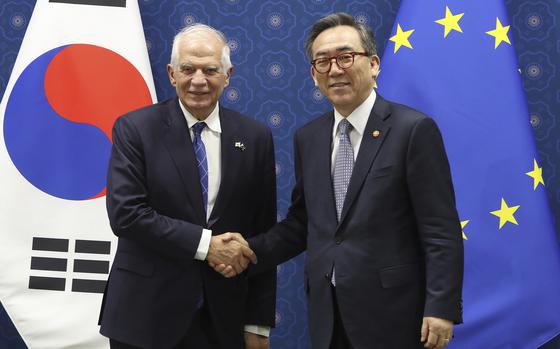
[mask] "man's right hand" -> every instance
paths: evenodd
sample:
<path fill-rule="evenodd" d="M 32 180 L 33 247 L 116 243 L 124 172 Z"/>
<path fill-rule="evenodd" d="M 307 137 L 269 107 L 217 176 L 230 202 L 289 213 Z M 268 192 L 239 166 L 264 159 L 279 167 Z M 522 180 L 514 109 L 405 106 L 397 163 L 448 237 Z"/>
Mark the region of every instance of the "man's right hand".
<path fill-rule="evenodd" d="M 250 262 L 256 265 L 257 261 L 256 255 L 248 246 L 248 244 L 239 233 L 232 233 L 228 232 L 217 236 L 212 236 L 207 256 L 207 260 L 210 266 L 214 268 L 217 266 L 228 266 L 226 273 L 222 272 L 225 277 L 232 277 L 237 275 L 244 271 Z"/>

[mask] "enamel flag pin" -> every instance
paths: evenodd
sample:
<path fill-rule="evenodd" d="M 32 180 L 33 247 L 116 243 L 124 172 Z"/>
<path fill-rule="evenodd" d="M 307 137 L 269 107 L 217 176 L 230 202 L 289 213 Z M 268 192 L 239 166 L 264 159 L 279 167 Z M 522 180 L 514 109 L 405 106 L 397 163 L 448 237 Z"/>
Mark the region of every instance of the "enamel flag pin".
<path fill-rule="evenodd" d="M 246 149 L 245 145 L 241 142 L 240 141 L 236 141 L 234 145 L 234 146 L 242 151 L 244 151 Z"/>

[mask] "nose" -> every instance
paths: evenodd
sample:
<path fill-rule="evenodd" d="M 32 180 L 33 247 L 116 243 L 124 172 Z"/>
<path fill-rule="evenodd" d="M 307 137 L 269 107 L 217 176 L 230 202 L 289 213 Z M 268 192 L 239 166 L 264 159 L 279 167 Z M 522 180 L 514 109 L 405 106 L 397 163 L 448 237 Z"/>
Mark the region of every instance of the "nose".
<path fill-rule="evenodd" d="M 204 73 L 203 73 L 201 69 L 197 69 L 193 75 L 191 79 L 191 84 L 198 85 L 206 85 L 206 77 Z"/>
<path fill-rule="evenodd" d="M 335 58 L 333 56 L 334 63 L 331 59 L 331 68 L 329 72 L 329 76 L 336 76 L 340 75 L 344 73 L 344 70 L 339 67 L 337 62 Z"/>

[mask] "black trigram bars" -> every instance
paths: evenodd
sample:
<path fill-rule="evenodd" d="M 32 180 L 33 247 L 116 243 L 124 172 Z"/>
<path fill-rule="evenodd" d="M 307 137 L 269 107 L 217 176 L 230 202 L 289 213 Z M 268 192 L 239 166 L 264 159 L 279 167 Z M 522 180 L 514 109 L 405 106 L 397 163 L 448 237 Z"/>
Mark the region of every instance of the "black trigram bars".
<path fill-rule="evenodd" d="M 44 251 L 55 252 L 58 257 L 46 257 L 32 256 L 30 270 L 38 270 L 68 273 L 68 261 L 67 254 L 69 250 L 69 239 L 64 239 L 33 237 L 32 250 L 37 251 Z M 74 259 L 71 264 L 73 272 L 80 273 L 84 273 L 101 274 L 105 276 L 109 273 L 109 260 Z M 29 281 L 29 288 L 34 289 L 58 291 L 64 291 L 66 286 L 66 279 L 62 273 L 60 277 L 30 276 Z M 108 256 L 110 253 L 110 241 L 80 240 L 75 240 L 75 253 L 94 254 Z M 106 280 L 94 280 L 73 278 L 72 283 L 71 292 L 101 293 L 104 291 Z"/>
<path fill-rule="evenodd" d="M 107 255 L 110 254 L 110 242 L 108 241 L 81 240 L 76 240 L 75 248 L 75 252 L 80 253 L 103 254 Z"/>
<path fill-rule="evenodd" d="M 51 0 L 48 2 L 55 3 L 62 3 L 78 5 L 90 5 L 101 6 L 122 7 L 126 7 L 126 0 Z"/>
<path fill-rule="evenodd" d="M 62 252 L 68 252 L 69 240 L 67 239 L 42 238 L 39 237 L 34 237 L 33 242 L 32 249 L 35 250 L 49 251 Z"/>
<path fill-rule="evenodd" d="M 62 257 L 66 257 L 62 253 L 67 253 L 69 246 L 69 240 L 67 239 L 43 238 L 34 236 L 32 244 L 32 250 L 37 251 L 43 251 L 60 252 Z M 62 277 L 48 277 L 30 276 L 29 281 L 29 289 L 37 289 L 57 291 L 65 291 L 66 278 Z M 31 270 L 42 270 L 67 272 L 67 258 L 35 257 L 34 255 L 31 259 Z"/>

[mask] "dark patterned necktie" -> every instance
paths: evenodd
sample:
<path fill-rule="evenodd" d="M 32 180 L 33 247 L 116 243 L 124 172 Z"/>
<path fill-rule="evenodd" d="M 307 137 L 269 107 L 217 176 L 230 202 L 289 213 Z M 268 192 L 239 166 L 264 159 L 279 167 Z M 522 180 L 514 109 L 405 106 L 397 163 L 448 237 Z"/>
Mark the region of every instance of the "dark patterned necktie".
<path fill-rule="evenodd" d="M 207 126 L 205 122 L 198 122 L 192 126 L 194 134 L 194 138 L 193 145 L 199 173 L 203 199 L 203 205 L 205 213 L 207 209 L 208 195 L 208 169 L 206 152 L 204 144 L 201 138 L 201 133 L 203 129 Z"/>

